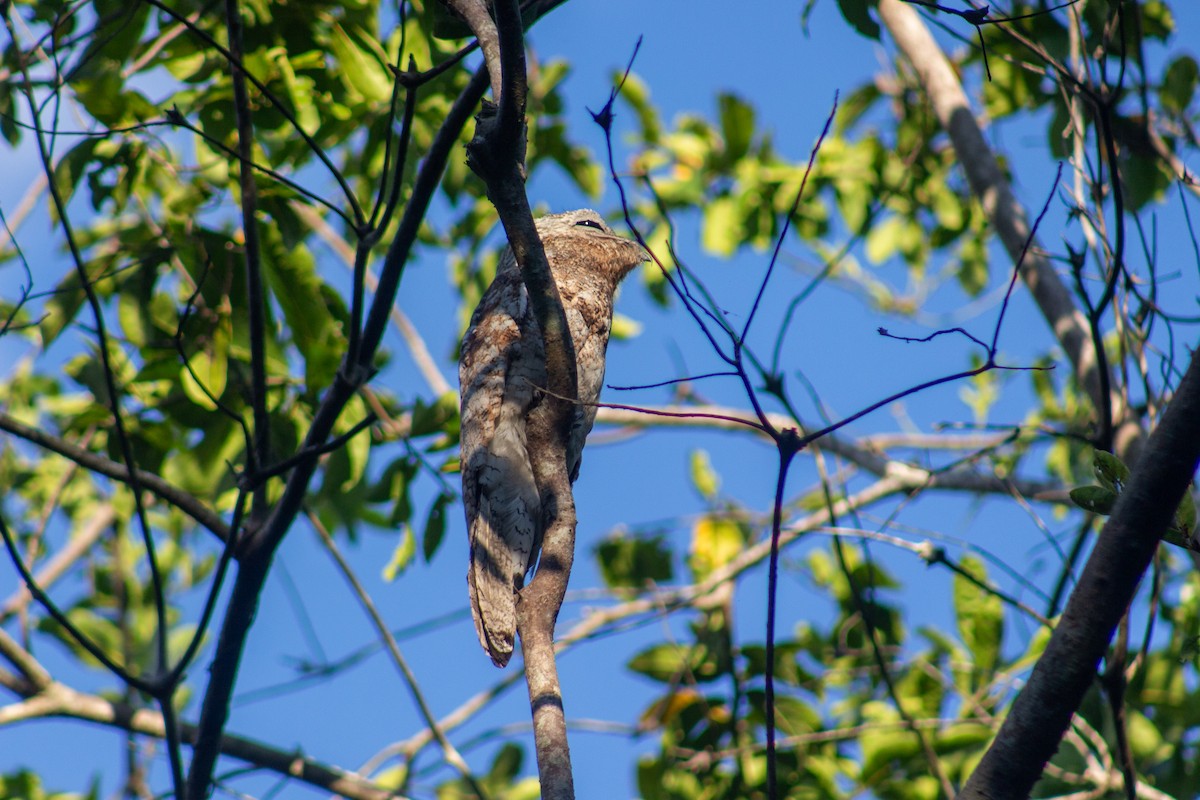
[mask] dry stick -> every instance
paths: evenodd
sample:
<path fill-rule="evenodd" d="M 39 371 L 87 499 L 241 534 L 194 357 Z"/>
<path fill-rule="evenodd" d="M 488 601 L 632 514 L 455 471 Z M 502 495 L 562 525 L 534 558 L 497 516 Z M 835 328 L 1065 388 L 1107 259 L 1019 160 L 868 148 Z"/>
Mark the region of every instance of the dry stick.
<path fill-rule="evenodd" d="M 38 661 L 6 632 L 0 627 L 0 653 L 12 666 L 18 670 L 22 678 L 29 686 L 13 689 L 18 692 L 26 691 L 32 694 L 44 690 L 53 684 L 53 678 Z M 0 721 L 3 721 L 3 709 L 0 709 Z"/>
<path fill-rule="evenodd" d="M 911 488 L 934 488 L 959 491 L 1007 494 L 1013 487 L 1023 495 L 1042 501 L 1066 503 L 1069 499 L 1066 488 L 1061 483 L 1028 479 L 1005 479 L 972 469 L 964 464 L 946 471 L 937 471 L 878 453 L 834 434 L 826 434 L 820 441 L 821 448 L 878 477 L 896 478 Z M 769 443 L 770 437 L 754 426 L 758 419 L 753 414 L 736 408 L 706 405 L 680 405 L 632 408 L 600 403 L 596 420 L 598 424 L 619 425 L 634 429 L 666 427 L 697 428 L 751 432 Z M 766 413 L 766 418 L 777 430 L 797 423 L 782 414 Z"/>
<path fill-rule="evenodd" d="M 1075 712 L 1096 676 L 1097 667 L 1120 620 L 1132 598 L 1185 491 L 1189 488 L 1200 457 L 1200 351 L 1193 353 L 1191 363 L 1158 426 L 1145 444 L 1145 458 L 1140 459 L 1100 536 L 1045 651 L 1013 705 L 997 737 L 959 796 L 964 800 L 1026 798 L 1047 762 L 1053 755 Z"/>

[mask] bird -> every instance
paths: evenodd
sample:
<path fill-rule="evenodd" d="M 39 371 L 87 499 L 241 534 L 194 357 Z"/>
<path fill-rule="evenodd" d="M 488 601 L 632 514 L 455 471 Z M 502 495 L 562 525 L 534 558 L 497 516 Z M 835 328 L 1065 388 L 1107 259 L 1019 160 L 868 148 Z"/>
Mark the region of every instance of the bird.
<path fill-rule="evenodd" d="M 515 642 L 517 597 L 539 556 L 543 530 L 542 507 L 526 437 L 526 420 L 547 386 L 544 343 L 524 281 L 511 247 L 500 258 L 495 278 L 474 311 L 461 345 L 459 360 L 461 472 L 470 554 L 467 578 L 472 614 L 479 641 L 497 667 L 506 666 Z M 540 217 L 534 222 L 565 312 L 575 354 L 578 392 L 565 452 L 571 483 L 578 477 L 584 443 L 592 427 L 603 381 L 616 287 L 633 268 L 650 258 L 639 243 L 614 233 L 598 213 L 588 208 Z"/>

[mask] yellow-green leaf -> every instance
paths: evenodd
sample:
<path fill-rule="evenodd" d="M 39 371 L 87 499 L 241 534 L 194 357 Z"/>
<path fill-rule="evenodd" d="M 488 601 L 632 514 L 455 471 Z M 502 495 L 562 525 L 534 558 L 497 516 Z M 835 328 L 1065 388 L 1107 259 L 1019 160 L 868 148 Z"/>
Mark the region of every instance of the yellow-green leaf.
<path fill-rule="evenodd" d="M 741 526 L 734 520 L 704 517 L 697 522 L 693 530 L 692 542 L 689 558 L 689 565 L 697 580 L 701 580 L 717 569 L 729 562 L 740 553 L 745 544 L 745 537 Z"/>
<path fill-rule="evenodd" d="M 416 552 L 416 541 L 410 526 L 406 522 L 401 529 L 401 538 L 394 551 L 392 556 L 382 573 L 384 580 L 390 582 L 403 573 L 411 563 Z"/>
<path fill-rule="evenodd" d="M 689 462 L 690 475 L 693 485 L 705 500 L 711 501 L 716 498 L 720 484 L 720 478 L 712 466 L 708 453 L 700 449 L 691 451 Z"/>

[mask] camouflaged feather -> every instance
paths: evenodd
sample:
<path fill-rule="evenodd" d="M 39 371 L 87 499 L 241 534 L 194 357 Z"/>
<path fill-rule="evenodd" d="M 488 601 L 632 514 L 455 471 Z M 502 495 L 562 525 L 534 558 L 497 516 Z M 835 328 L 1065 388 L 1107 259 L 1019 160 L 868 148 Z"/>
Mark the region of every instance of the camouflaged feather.
<path fill-rule="evenodd" d="M 516 633 L 516 598 L 537 558 L 543 531 L 542 510 L 526 435 L 526 419 L 547 381 L 543 340 L 511 248 L 501 256 L 496 276 L 474 313 L 462 345 L 459 372 L 461 392 L 461 455 L 463 490 L 470 546 L 468 584 L 472 611 L 479 640 L 497 666 L 504 666 L 511 657 Z M 535 223 L 563 304 L 576 355 L 580 405 L 575 407 L 566 461 L 572 482 L 578 476 L 583 445 L 595 419 L 595 406 L 603 381 L 615 290 L 621 279 L 648 255 L 636 242 L 615 235 L 596 212 L 584 209 L 541 218 Z"/>

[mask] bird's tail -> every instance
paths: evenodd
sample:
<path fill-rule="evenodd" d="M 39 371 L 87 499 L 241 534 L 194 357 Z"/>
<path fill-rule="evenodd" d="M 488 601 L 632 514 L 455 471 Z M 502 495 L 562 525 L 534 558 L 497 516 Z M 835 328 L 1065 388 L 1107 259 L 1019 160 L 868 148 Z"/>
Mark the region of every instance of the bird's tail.
<path fill-rule="evenodd" d="M 467 576 L 468 580 L 471 610 L 479 641 L 495 665 L 502 668 L 509 662 L 513 651 L 516 633 L 516 589 L 511 575 L 500 575 L 496 569 L 497 561 L 486 552 L 486 543 L 476 538 L 471 547 L 471 559 Z"/>

